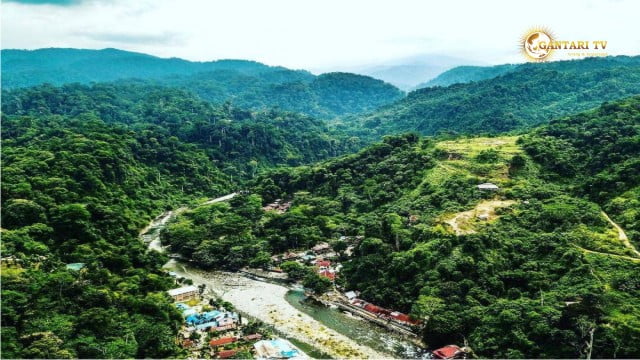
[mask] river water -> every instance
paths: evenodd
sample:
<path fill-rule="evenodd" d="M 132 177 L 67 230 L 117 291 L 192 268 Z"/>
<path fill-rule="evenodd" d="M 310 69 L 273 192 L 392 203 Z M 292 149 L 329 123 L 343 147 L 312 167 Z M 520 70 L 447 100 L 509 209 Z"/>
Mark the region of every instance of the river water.
<path fill-rule="evenodd" d="M 297 310 L 307 315 L 329 328 L 351 339 L 357 343 L 384 354 L 398 358 L 426 358 L 426 351 L 417 347 L 412 343 L 401 336 L 369 322 L 336 309 L 314 304 L 305 300 L 304 292 L 300 289 L 290 289 L 284 296 L 285 300 Z M 164 252 L 159 235 L 161 231 L 182 209 L 164 214 L 155 219 L 141 234 L 141 239 L 149 244 L 149 250 Z M 190 268 L 189 264 L 172 259 L 170 267 L 175 269 L 178 264 L 183 268 Z M 313 356 L 315 351 L 304 344 L 298 344 Z M 220 201 L 226 200 L 230 197 L 222 197 Z"/>
<path fill-rule="evenodd" d="M 347 314 L 340 310 L 315 304 L 306 300 L 304 293 L 301 289 L 293 289 L 288 292 L 285 297 L 288 302 L 297 309 L 317 320 L 326 326 L 352 339 L 360 344 L 370 347 L 375 350 L 392 355 L 399 358 L 426 358 L 427 352 L 423 349 L 419 348 L 401 336 L 391 332 L 377 325 L 357 317 Z"/>

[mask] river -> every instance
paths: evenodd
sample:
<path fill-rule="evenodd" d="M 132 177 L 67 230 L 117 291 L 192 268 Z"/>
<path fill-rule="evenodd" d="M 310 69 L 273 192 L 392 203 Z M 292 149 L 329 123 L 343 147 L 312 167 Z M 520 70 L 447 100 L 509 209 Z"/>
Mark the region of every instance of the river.
<path fill-rule="evenodd" d="M 416 358 L 424 356 L 424 351 L 418 350 L 411 342 L 404 340 L 401 336 L 359 318 L 348 315 L 338 310 L 307 302 L 301 289 L 293 289 L 277 284 L 247 278 L 238 273 L 215 271 L 205 271 L 195 268 L 183 261 L 172 259 L 165 265 L 166 269 L 175 272 L 179 276 L 191 279 L 195 284 L 207 284 L 207 291 L 233 304 L 239 311 L 273 326 L 279 332 L 294 341 L 312 356 L 323 354 L 336 358 Z M 141 239 L 148 244 L 150 250 L 164 252 L 164 248 L 160 242 L 160 232 L 172 219 L 186 208 L 182 208 L 163 214 L 150 223 L 141 233 Z M 208 201 L 208 204 L 233 198 L 234 193 L 226 196 Z"/>

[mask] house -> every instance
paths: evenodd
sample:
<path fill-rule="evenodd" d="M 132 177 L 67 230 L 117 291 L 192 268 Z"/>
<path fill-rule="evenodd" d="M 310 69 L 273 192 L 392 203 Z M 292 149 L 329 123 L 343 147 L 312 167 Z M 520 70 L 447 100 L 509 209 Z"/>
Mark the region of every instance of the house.
<path fill-rule="evenodd" d="M 325 260 L 319 259 L 321 260 L 316 260 L 315 265 L 321 269 L 327 269 L 331 266 L 331 262 L 329 260 Z"/>
<path fill-rule="evenodd" d="M 489 214 L 485 213 L 484 213 L 477 215 L 477 217 L 479 220 L 486 221 L 489 219 Z"/>
<path fill-rule="evenodd" d="M 301 257 L 301 259 L 305 261 L 310 261 L 315 259 L 316 257 L 314 255 L 308 254 Z"/>
<path fill-rule="evenodd" d="M 0 262 L 2 266 L 11 267 L 19 267 L 22 262 L 22 260 L 13 255 L 10 256 L 1 258 Z M 67 269 L 69 269 L 68 265 L 67 264 Z"/>
<path fill-rule="evenodd" d="M 258 333 L 253 333 L 255 334 L 251 334 L 244 337 L 244 340 L 248 341 L 259 340 L 262 338 L 262 335 Z"/>
<path fill-rule="evenodd" d="M 230 317 L 225 317 L 227 318 L 222 318 L 218 319 L 218 326 L 223 326 L 232 325 L 236 323 L 236 321 L 235 319 Z"/>
<path fill-rule="evenodd" d="M 182 342 L 182 347 L 185 348 L 189 348 L 195 345 L 195 344 L 192 340 L 188 339 L 184 339 Z"/>
<path fill-rule="evenodd" d="M 191 308 L 187 305 L 182 303 L 176 303 L 175 305 L 179 310 L 184 311 L 189 309 Z"/>
<path fill-rule="evenodd" d="M 214 339 L 209 342 L 209 345 L 212 347 L 217 347 L 233 343 L 237 341 L 237 338 L 233 337 L 223 337 L 225 338 Z"/>
<path fill-rule="evenodd" d="M 169 290 L 166 292 L 177 302 L 185 301 L 197 298 L 199 293 L 197 287 L 193 286 L 186 286 L 178 288 Z"/>
<path fill-rule="evenodd" d="M 231 358 L 237 354 L 238 350 L 224 350 L 217 353 L 217 357 L 223 359 Z"/>
<path fill-rule="evenodd" d="M 364 305 L 364 309 L 370 312 L 375 314 L 379 314 L 383 312 L 383 308 L 380 307 L 369 303 L 367 303 Z"/>
<path fill-rule="evenodd" d="M 311 249 L 317 254 L 325 253 L 331 251 L 331 246 L 326 242 L 320 242 Z"/>
<path fill-rule="evenodd" d="M 486 191 L 495 191 L 499 190 L 499 187 L 496 185 L 492 183 L 482 183 L 477 186 L 479 190 Z"/>
<path fill-rule="evenodd" d="M 343 294 L 349 299 L 347 300 L 352 300 L 356 298 L 357 297 L 357 293 L 354 291 L 349 291 Z"/>
<path fill-rule="evenodd" d="M 197 314 L 197 311 L 194 309 L 185 309 L 184 311 L 183 309 L 182 315 L 185 319 L 186 318 L 192 315 Z"/>
<path fill-rule="evenodd" d="M 196 329 L 199 330 L 206 330 L 217 326 L 217 323 L 214 321 L 211 321 L 207 322 L 199 324 L 196 325 Z"/>
<path fill-rule="evenodd" d="M 295 359 L 306 358 L 305 354 L 303 353 L 287 340 L 278 338 L 271 340 L 260 340 L 254 344 L 254 348 L 259 359 Z"/>
<path fill-rule="evenodd" d="M 281 214 L 287 211 L 290 207 L 292 203 L 291 201 L 283 202 L 282 203 L 282 199 L 277 199 L 271 203 L 263 207 L 264 212 L 265 211 L 276 211 Z"/>
<path fill-rule="evenodd" d="M 75 271 L 79 271 L 86 266 L 85 265 L 84 263 L 71 263 L 66 265 L 66 269 L 72 270 Z"/>
<path fill-rule="evenodd" d="M 459 347 L 455 345 L 448 345 L 441 348 L 437 349 L 433 351 L 434 358 L 439 359 L 465 359 L 467 355 L 465 351 Z"/>
<path fill-rule="evenodd" d="M 209 328 L 209 331 L 212 332 L 217 332 L 231 330 L 237 328 L 237 325 L 234 323 L 230 324 L 229 324 L 222 326 L 213 326 Z"/>
<path fill-rule="evenodd" d="M 418 321 L 411 319 L 409 315 L 400 312 L 394 311 L 388 316 L 395 320 L 395 321 L 411 325 L 416 325 L 420 324 L 420 321 Z"/>
<path fill-rule="evenodd" d="M 334 271 L 330 270 L 319 270 L 318 274 L 322 277 L 328 278 L 329 280 L 334 281 L 336 276 Z"/>

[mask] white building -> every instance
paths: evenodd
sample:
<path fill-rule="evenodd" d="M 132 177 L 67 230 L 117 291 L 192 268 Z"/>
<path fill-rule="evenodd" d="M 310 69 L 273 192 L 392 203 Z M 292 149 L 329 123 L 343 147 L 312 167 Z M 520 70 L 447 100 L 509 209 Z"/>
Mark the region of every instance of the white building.
<path fill-rule="evenodd" d="M 166 292 L 177 302 L 194 299 L 198 297 L 199 292 L 197 287 L 193 286 L 186 286 L 178 288 L 169 290 Z"/>
<path fill-rule="evenodd" d="M 492 183 L 483 183 L 478 185 L 478 189 L 480 190 L 495 191 L 499 190 L 499 187 L 496 185 Z"/>

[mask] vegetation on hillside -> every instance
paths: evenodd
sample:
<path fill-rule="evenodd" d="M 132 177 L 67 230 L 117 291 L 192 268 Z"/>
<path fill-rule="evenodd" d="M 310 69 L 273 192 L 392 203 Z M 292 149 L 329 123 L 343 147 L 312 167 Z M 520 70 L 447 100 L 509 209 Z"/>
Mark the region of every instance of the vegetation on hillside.
<path fill-rule="evenodd" d="M 222 210 L 201 209 L 180 219 L 164 236 L 182 252 L 175 238 L 198 239 L 189 246 L 210 256 L 225 254 L 215 243 L 233 242 L 230 236 L 212 231 L 247 224 L 235 254 L 249 254 L 242 265 L 258 264 L 261 257 L 268 264 L 268 255 L 291 249 L 306 249 L 320 241 L 339 242 L 341 236 L 364 236 L 351 258 L 343 257 L 343 268 L 338 283 L 360 292 L 364 300 L 409 313 L 425 322 L 422 335 L 429 348 L 465 341 L 479 356 L 506 358 L 553 358 L 582 357 L 591 352 L 593 357 L 637 357 L 640 352 L 639 286 L 632 276 L 640 270 L 640 258 L 619 236 L 618 231 L 601 212 L 614 205 L 600 202 L 603 197 L 585 192 L 579 172 L 556 177 L 549 168 L 554 159 L 542 160 L 536 141 L 558 141 L 563 133 L 571 134 L 573 148 L 585 150 L 573 163 L 583 171 L 631 171 L 637 159 L 637 97 L 557 121 L 519 141 L 517 137 L 475 138 L 440 141 L 411 134 L 391 137 L 360 152 L 311 166 L 274 170 L 257 178 L 252 194 L 238 198 Z M 612 200 L 633 195 L 637 172 L 622 186 L 616 176 L 603 178 Z M 284 214 L 258 212 L 259 198 L 264 204 L 276 198 L 291 199 L 294 205 Z M 465 219 L 468 231 L 457 232 L 449 220 L 470 210 L 476 217 Z M 497 193 L 480 191 L 476 185 L 489 181 L 501 187 Z M 218 258 L 206 265 L 211 268 L 229 267 L 230 259 Z M 629 215 L 626 225 L 637 229 L 637 219 Z M 253 209 L 250 219 L 241 213 L 250 203 Z M 606 164 L 597 159 L 605 154 L 612 155 Z M 200 211 L 211 215 L 198 222 Z M 196 237 L 187 232 L 199 225 Z M 476 215 L 487 211 L 486 221 Z"/>
<path fill-rule="evenodd" d="M 553 121 L 548 125 L 535 130 L 522 139 L 522 144 L 531 157 L 541 164 L 547 178 L 560 182 L 566 182 L 574 192 L 585 196 L 603 205 L 606 211 L 611 213 L 614 219 L 622 223 L 632 241 L 640 244 L 640 213 L 635 211 L 640 190 L 640 122 L 640 97 L 636 96 L 622 101 L 605 103 L 597 109 Z"/>
<path fill-rule="evenodd" d="M 215 168 L 204 152 L 165 133 L 148 130 L 133 132 L 122 126 L 107 124 L 91 114 L 75 116 L 3 116 L 2 247 L 2 358 L 161 358 L 178 356 L 180 352 L 174 341 L 181 319 L 165 292 L 174 282 L 159 269 L 167 259 L 149 251 L 138 238 L 138 230 L 159 212 L 192 198 L 225 193 L 230 189 L 228 177 Z M 70 263 L 84 263 L 80 270 L 66 267 Z"/>
<path fill-rule="evenodd" d="M 376 112 L 356 118 L 343 119 L 338 126 L 362 137 L 368 136 L 378 138 L 384 135 L 412 131 L 428 135 L 441 133 L 492 134 L 528 128 L 545 123 L 555 118 L 597 107 L 600 103 L 640 94 L 640 57 L 609 57 L 605 58 L 590 58 L 567 62 L 556 62 L 523 66 L 507 74 L 483 81 L 422 89 L 409 93 L 407 97 Z"/>
<path fill-rule="evenodd" d="M 119 84 L 99 84 L 88 86 L 76 84 L 57 87 L 46 85 L 3 93 L 3 113 L 13 115 L 30 115 L 36 117 L 51 115 L 75 116 L 89 112 L 106 122 L 124 125 L 135 131 L 150 129 L 176 137 L 176 141 L 198 144 L 209 155 L 226 174 L 237 178 L 249 178 L 259 169 L 280 165 L 297 165 L 320 160 L 354 150 L 361 146 L 359 140 L 328 129 L 323 122 L 310 117 L 294 113 L 271 110 L 256 112 L 246 111 L 227 104 L 216 106 L 178 89 L 140 84 L 123 83 Z"/>
<path fill-rule="evenodd" d="M 167 59 L 114 49 L 92 50 L 64 49 L 41 49 L 33 51 L 17 50 L 2 50 L 2 89 L 17 89 L 47 83 L 57 85 L 125 80 L 180 88 L 194 93 L 203 99 L 218 105 L 227 102 L 244 109 L 263 110 L 275 107 L 288 111 L 293 111 L 317 117 L 330 118 L 341 115 L 367 112 L 399 99 L 404 96 L 400 90 L 389 84 L 371 77 L 347 73 L 330 73 L 317 76 L 305 71 L 269 66 L 254 61 L 236 60 L 223 60 L 207 62 L 191 62 L 177 58 Z"/>
<path fill-rule="evenodd" d="M 487 66 L 458 66 L 442 73 L 433 79 L 416 86 L 417 89 L 429 87 L 442 86 L 447 86 L 460 83 L 468 83 L 474 81 L 479 81 L 496 77 L 518 69 L 518 66 L 514 64 L 503 64 L 505 65 Z"/>

